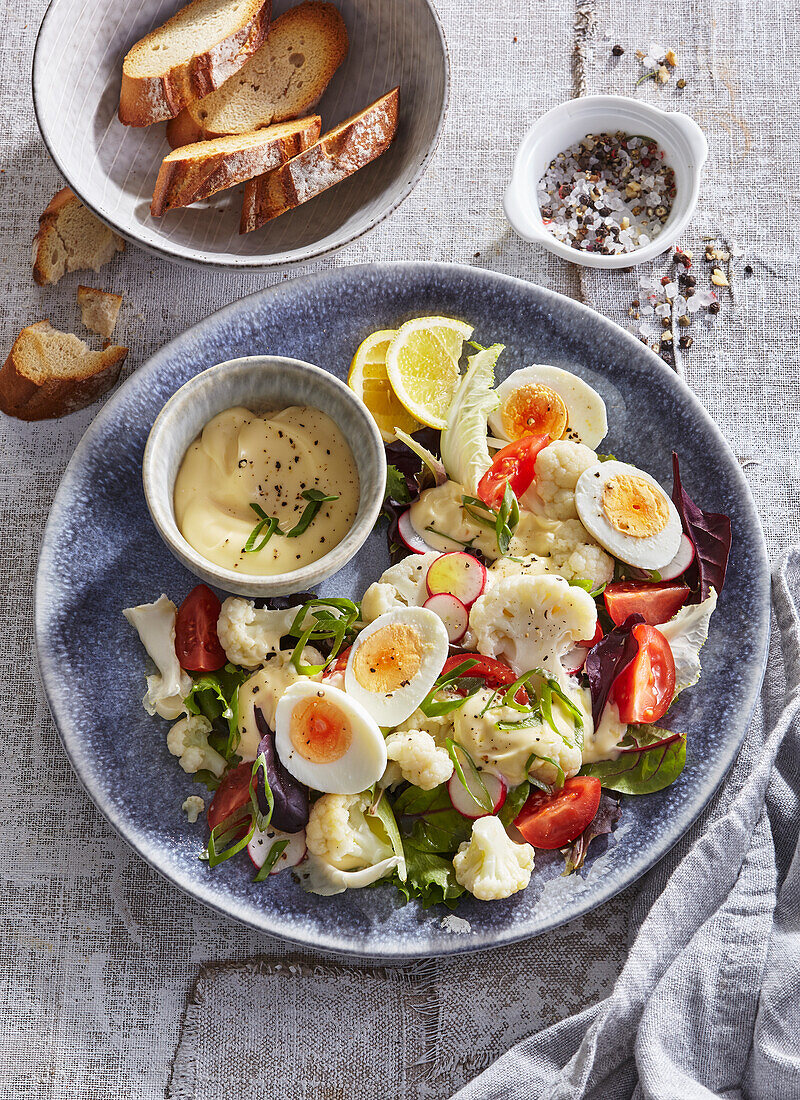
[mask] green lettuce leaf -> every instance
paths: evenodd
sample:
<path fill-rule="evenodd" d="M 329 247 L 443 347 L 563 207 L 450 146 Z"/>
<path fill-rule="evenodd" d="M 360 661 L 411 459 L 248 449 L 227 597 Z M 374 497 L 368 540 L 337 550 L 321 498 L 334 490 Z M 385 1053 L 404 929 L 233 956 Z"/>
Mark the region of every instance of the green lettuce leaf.
<path fill-rule="evenodd" d="M 498 406 L 499 400 L 494 390 L 494 366 L 505 345 L 496 344 L 468 358 L 468 367 L 454 395 L 449 408 L 446 425 L 441 434 L 441 456 L 449 477 L 461 485 L 468 494 L 476 495 L 479 481 L 492 464 L 487 442 L 487 418 Z"/>
<path fill-rule="evenodd" d="M 395 874 L 399 880 L 403 881 L 407 878 L 406 858 L 403 845 L 393 809 L 385 792 L 370 812 L 380 820 L 386 832 L 394 854 L 398 857 L 399 861 Z"/>
<path fill-rule="evenodd" d="M 193 679 L 193 687 L 184 701 L 188 711 L 192 714 L 205 716 L 212 723 L 224 718 L 228 724 L 228 735 L 220 740 L 216 734 L 209 735 L 209 743 L 229 761 L 238 746 L 239 739 L 238 720 L 238 688 L 253 673 L 228 663 L 220 671 L 196 675 Z"/>
<path fill-rule="evenodd" d="M 676 677 L 675 696 L 685 689 L 697 683 L 701 675 L 700 652 L 707 639 L 710 619 L 717 603 L 717 592 L 712 588 L 708 597 L 701 603 L 683 606 L 669 622 L 659 625 L 658 630 L 668 639 L 675 663 Z"/>
<path fill-rule="evenodd" d="M 602 787 L 629 795 L 638 795 L 654 793 L 670 785 L 682 773 L 686 758 L 686 736 L 668 731 L 655 726 L 643 725 L 629 727 L 626 735 L 620 743 L 622 752 L 616 760 L 601 761 L 584 765 L 579 773 L 600 779 Z"/>
<path fill-rule="evenodd" d="M 452 806 L 446 785 L 443 784 L 427 792 L 411 785 L 396 798 L 394 805 L 407 856 L 410 848 L 429 853 L 454 853 L 460 844 L 470 839 L 472 822 L 457 812 Z"/>
<path fill-rule="evenodd" d="M 401 473 L 395 465 L 389 463 L 387 466 L 387 472 L 385 498 L 396 501 L 400 503 L 408 503 L 411 497 L 405 476 Z"/>
<path fill-rule="evenodd" d="M 406 901 L 415 898 L 419 900 L 423 909 L 442 903 L 451 909 L 457 907 L 458 899 L 465 893 L 464 889 L 456 880 L 452 861 L 436 854 L 423 852 L 413 848 L 407 848 L 407 878 L 402 882 L 396 875 L 392 881 Z"/>
<path fill-rule="evenodd" d="M 531 790 L 531 785 L 527 780 L 509 791 L 503 804 L 497 815 L 500 819 L 504 826 L 508 827 L 514 821 L 521 811 L 526 802 Z"/>

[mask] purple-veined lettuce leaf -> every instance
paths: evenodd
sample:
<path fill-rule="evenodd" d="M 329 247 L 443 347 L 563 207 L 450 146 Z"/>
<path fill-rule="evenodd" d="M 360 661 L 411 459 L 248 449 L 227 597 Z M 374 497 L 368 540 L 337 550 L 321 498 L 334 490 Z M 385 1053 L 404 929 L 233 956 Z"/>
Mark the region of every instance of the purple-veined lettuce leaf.
<path fill-rule="evenodd" d="M 297 832 L 309 823 L 309 804 L 308 789 L 289 773 L 280 760 L 275 747 L 275 736 L 259 707 L 255 707 L 254 711 L 257 728 L 261 735 L 254 767 L 256 774 L 255 791 L 260 812 L 269 818 L 274 827 L 286 832 Z"/>
<path fill-rule="evenodd" d="M 620 625 L 615 627 L 590 649 L 585 659 L 584 670 L 589 682 L 592 704 L 592 715 L 595 729 L 597 728 L 614 682 L 635 658 L 639 650 L 639 643 L 633 634 L 633 627 L 646 621 L 641 614 L 632 614 Z"/>
<path fill-rule="evenodd" d="M 683 488 L 680 476 L 678 455 L 673 451 L 673 485 L 672 498 L 681 518 L 683 530 L 694 546 L 695 557 L 685 574 L 685 579 L 692 590 L 688 603 L 698 603 L 707 599 L 711 586 L 720 594 L 723 586 L 731 544 L 731 524 L 728 515 L 705 512 L 694 503 Z"/>
<path fill-rule="evenodd" d="M 650 794 L 661 790 L 670 785 L 682 772 L 686 759 L 686 736 L 669 731 L 653 725 L 630 725 L 625 737 L 620 744 L 620 755 L 614 760 L 606 760 L 584 765 L 579 774 L 597 777 L 604 788 L 628 795 Z"/>
<path fill-rule="evenodd" d="M 598 837 L 606 835 L 612 832 L 620 818 L 622 813 L 619 802 L 603 792 L 594 818 L 581 835 L 571 842 L 566 851 L 564 877 L 580 869 L 584 864 L 590 844 Z"/>
<path fill-rule="evenodd" d="M 398 534 L 398 520 L 411 504 L 418 500 L 421 492 L 434 484 L 433 476 L 421 458 L 401 439 L 384 445 L 387 464 L 387 484 L 382 513 L 389 521 L 387 537 L 392 565 L 406 557 L 410 552 Z M 439 452 L 441 432 L 431 428 L 421 428 L 410 437 L 435 456 Z"/>

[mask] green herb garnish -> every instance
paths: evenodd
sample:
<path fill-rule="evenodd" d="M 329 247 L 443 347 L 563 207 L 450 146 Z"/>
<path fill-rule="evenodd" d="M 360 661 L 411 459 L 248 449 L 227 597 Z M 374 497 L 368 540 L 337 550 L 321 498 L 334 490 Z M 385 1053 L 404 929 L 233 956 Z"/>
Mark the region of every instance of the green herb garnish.
<path fill-rule="evenodd" d="M 257 882 L 264 881 L 269 875 L 280 857 L 290 842 L 286 839 L 274 843 L 268 852 L 264 863 L 252 881 Z"/>
<path fill-rule="evenodd" d="M 497 543 L 501 556 L 508 556 L 510 543 L 520 519 L 520 513 L 518 501 L 508 482 L 506 482 L 503 497 L 497 512 L 495 512 L 479 498 L 467 495 L 462 496 L 462 507 L 475 522 L 494 530 Z"/>
<path fill-rule="evenodd" d="M 255 553 L 263 550 L 273 535 L 279 528 L 278 520 L 267 515 L 258 503 L 250 503 L 251 508 L 260 519 L 249 535 L 243 549 L 245 553 Z M 266 531 L 259 545 L 255 544 L 265 527 Z"/>
<path fill-rule="evenodd" d="M 309 502 L 306 506 L 297 524 L 285 536 L 289 538 L 297 537 L 304 533 L 310 524 L 315 519 L 323 504 L 339 500 L 339 495 L 327 495 L 318 489 L 309 489 L 302 492 L 302 497 Z"/>
<path fill-rule="evenodd" d="M 268 516 L 258 503 L 249 503 L 251 508 L 260 519 L 249 535 L 244 547 L 244 553 L 254 553 L 262 551 L 275 533 L 284 534 L 280 529 L 278 519 Z M 316 489 L 308 489 L 301 493 L 302 498 L 308 502 L 297 524 L 283 536 L 289 538 L 297 537 L 304 533 L 316 517 L 323 504 L 338 500 L 340 496 L 326 494 Z M 265 527 L 266 530 L 260 542 L 256 543 Z"/>
<path fill-rule="evenodd" d="M 360 606 L 347 598 L 313 598 L 300 607 L 287 633 L 298 640 L 291 657 L 292 663 L 299 674 L 309 676 L 322 672 L 334 661 L 346 640 L 354 631 L 355 623 L 360 619 Z M 302 652 L 308 642 L 332 641 L 331 653 L 322 665 L 307 665 L 302 662 Z M 310 614 L 313 618 L 309 625 L 307 619 Z"/>
<path fill-rule="evenodd" d="M 447 673 L 439 676 L 435 682 L 431 690 L 421 702 L 418 708 L 428 717 L 436 717 L 446 714 L 463 706 L 467 699 L 473 697 L 480 689 L 480 685 L 470 685 L 466 695 L 453 700 L 435 700 L 436 693 L 451 684 L 479 663 L 478 659 L 468 658 Z"/>
<path fill-rule="evenodd" d="M 206 849 L 199 858 L 207 860 L 212 869 L 233 856 L 246 847 L 253 835 L 256 825 L 251 805 L 249 803 L 215 826 L 211 831 Z M 236 839 L 241 830 L 247 824 L 249 825 L 244 836 Z"/>
<path fill-rule="evenodd" d="M 493 802 L 489 793 L 476 765 L 468 751 L 451 738 L 447 738 L 445 743 L 449 755 L 453 763 L 457 777 L 468 794 L 478 807 L 487 813 L 491 813 L 493 809 Z M 480 797 L 474 793 L 467 782 L 463 768 L 458 756 L 459 752 L 463 753 L 480 788 Z"/>

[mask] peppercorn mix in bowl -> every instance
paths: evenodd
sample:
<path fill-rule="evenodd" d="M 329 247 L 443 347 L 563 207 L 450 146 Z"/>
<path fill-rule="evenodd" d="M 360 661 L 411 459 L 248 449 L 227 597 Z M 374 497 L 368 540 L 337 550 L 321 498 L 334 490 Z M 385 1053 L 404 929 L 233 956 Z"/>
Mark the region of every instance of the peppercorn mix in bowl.
<path fill-rule="evenodd" d="M 585 266 L 618 269 L 650 260 L 672 246 L 688 223 L 696 205 L 703 165 L 707 156 L 707 142 L 696 122 L 680 112 L 666 112 L 635 99 L 613 96 L 591 96 L 561 104 L 541 117 L 522 141 L 503 203 L 511 226 L 526 240 L 541 244 L 557 255 Z"/>

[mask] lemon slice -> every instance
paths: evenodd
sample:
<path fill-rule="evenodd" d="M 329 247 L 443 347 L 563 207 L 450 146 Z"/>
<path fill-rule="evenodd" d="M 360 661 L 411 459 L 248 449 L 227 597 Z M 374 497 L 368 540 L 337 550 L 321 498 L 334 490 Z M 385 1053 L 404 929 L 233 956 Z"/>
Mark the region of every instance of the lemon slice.
<path fill-rule="evenodd" d="M 397 396 L 409 413 L 428 426 L 441 429 L 445 426 L 447 412 L 454 392 L 459 381 L 459 360 L 464 343 L 472 334 L 474 328 L 464 322 L 443 317 L 420 317 L 407 322 L 399 328 L 386 353 L 386 366 L 389 380 Z"/>
<path fill-rule="evenodd" d="M 386 353 L 398 330 L 379 330 L 367 337 L 359 346 L 352 361 L 348 378 L 348 385 L 362 400 L 372 415 L 385 442 L 390 442 L 396 438 L 394 429 L 399 428 L 409 434 L 420 429 L 421 423 L 408 412 L 398 399 L 389 381 L 386 366 Z"/>

